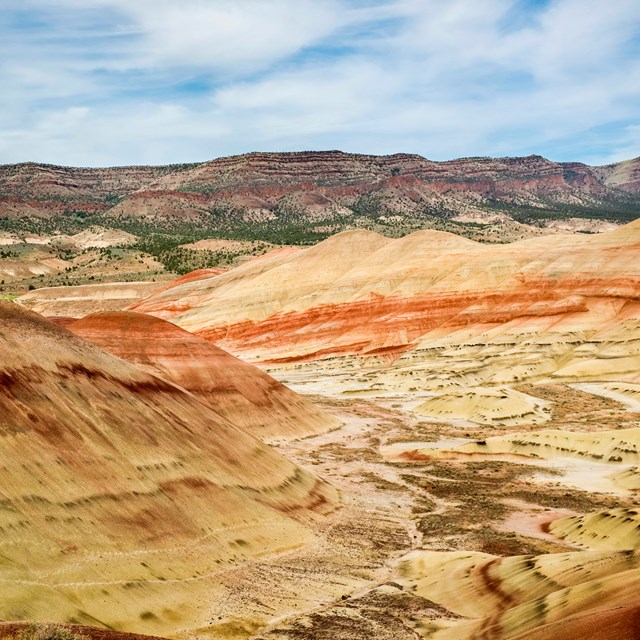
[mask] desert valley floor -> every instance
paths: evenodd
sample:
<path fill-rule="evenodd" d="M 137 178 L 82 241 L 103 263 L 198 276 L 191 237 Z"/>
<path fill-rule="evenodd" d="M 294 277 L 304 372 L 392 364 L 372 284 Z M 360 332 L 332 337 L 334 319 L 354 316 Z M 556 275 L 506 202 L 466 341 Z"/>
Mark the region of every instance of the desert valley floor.
<path fill-rule="evenodd" d="M 35 290 L 12 302 L 0 302 L 0 431 L 3 457 L 0 469 L 0 590 L 0 636 L 24 638 L 30 621 L 68 625 L 68 633 L 93 637 L 81 624 L 108 630 L 107 637 L 136 633 L 172 638 L 303 640 L 451 640 L 640 639 L 640 220 L 603 234 L 546 236 L 490 247 L 445 232 L 423 231 L 393 240 L 369 231 L 347 231 L 309 248 L 279 248 L 226 271 L 204 272 L 131 295 L 129 283 Z"/>

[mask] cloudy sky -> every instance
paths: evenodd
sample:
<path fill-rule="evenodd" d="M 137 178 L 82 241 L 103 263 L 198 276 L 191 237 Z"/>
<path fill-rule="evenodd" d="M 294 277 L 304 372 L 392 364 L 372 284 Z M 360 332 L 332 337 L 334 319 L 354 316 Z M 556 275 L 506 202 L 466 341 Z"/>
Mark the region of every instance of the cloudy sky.
<path fill-rule="evenodd" d="M 367 153 L 415 152 L 437 161 L 461 156 L 542 154 L 553 159 L 602 163 L 640 156 L 640 0 L 0 0 L 0 164 L 27 160 L 74 165 L 152 164 L 195 161 L 255 150 L 339 149 Z"/>

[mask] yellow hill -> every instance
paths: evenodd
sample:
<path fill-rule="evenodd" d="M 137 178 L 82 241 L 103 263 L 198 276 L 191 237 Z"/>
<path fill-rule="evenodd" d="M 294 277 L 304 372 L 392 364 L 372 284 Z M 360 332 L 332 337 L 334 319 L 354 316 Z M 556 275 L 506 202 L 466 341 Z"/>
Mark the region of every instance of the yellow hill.
<path fill-rule="evenodd" d="M 335 506 L 335 493 L 328 485 L 291 463 L 174 384 L 144 372 L 12 303 L 0 304 L 0 536 L 0 618 L 7 620 L 40 620 L 80 623 L 165 636 L 207 625 L 211 603 L 219 597 L 216 575 L 227 566 L 264 554 L 280 552 L 305 543 L 311 532 L 291 516 L 309 516 Z"/>

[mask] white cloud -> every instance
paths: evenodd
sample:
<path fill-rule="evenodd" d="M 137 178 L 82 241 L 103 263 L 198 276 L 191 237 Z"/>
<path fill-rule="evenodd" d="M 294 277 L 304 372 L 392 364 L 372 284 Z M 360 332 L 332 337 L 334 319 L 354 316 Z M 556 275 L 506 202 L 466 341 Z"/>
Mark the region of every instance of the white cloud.
<path fill-rule="evenodd" d="M 111 10 L 123 20 L 113 28 L 113 34 L 136 35 L 136 45 L 129 50 L 130 57 L 115 65 L 121 68 L 175 67 L 180 66 L 204 68 L 214 72 L 227 74 L 253 72 L 264 68 L 325 38 L 345 23 L 346 14 L 337 0 L 207 0 L 77 0 L 26 0 L 36 7 L 44 5 L 61 10 L 82 10 L 86 18 L 90 11 Z"/>
<path fill-rule="evenodd" d="M 0 73 L 5 90 L 0 115 L 0 161 L 35 159 L 56 162 L 89 164 L 188 161 L 258 149 L 340 148 L 366 152 L 410 151 L 441 159 L 459 155 L 515 154 L 551 151 L 567 159 L 602 157 L 607 153 L 584 147 L 582 132 L 609 124 L 617 131 L 610 144 L 623 153 L 640 155 L 636 130 L 640 97 L 640 58 L 637 53 L 640 30 L 640 4 L 635 0 L 558 0 L 526 10 L 521 0 L 406 0 L 367 2 L 360 0 L 137 0 L 26 0 L 34 10 L 46 6 L 59 31 L 12 44 Z M 176 85 L 194 79 L 211 87 L 208 93 L 179 90 Z"/>
<path fill-rule="evenodd" d="M 142 10 L 143 4 L 129 4 L 136 7 L 135 14 L 145 31 L 148 59 L 156 64 L 200 65 L 220 71 L 252 71 L 266 67 L 325 37 L 340 25 L 339 12 L 333 2 L 316 2 L 312 0 L 271 0 L 267 3 L 259 0 L 228 0 L 217 2 L 191 2 L 186 11 L 184 4 L 162 0 L 152 3 L 152 10 Z"/>

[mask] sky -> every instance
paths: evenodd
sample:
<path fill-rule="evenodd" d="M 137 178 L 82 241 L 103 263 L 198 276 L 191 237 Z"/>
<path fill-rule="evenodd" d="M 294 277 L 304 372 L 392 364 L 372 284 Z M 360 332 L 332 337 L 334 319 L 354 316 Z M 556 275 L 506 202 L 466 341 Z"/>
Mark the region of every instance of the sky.
<path fill-rule="evenodd" d="M 640 156 L 640 0 L 212 0 L 0 0 L 0 163 L 34 161 L 77 166 L 100 166 L 194 162 L 253 151 L 339 150 L 370 154 L 417 153 L 435 161 L 470 156 L 541 155 L 556 160 L 603 164 Z"/>

